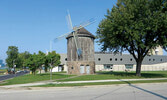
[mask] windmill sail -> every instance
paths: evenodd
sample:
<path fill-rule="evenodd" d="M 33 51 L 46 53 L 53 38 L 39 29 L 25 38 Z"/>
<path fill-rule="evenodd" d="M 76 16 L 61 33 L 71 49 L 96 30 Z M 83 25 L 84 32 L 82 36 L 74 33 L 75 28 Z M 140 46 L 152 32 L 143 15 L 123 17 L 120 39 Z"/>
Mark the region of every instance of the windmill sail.
<path fill-rule="evenodd" d="M 71 32 L 64 34 L 54 39 L 53 41 L 56 42 L 68 36 Z"/>
<path fill-rule="evenodd" d="M 75 26 L 73 28 L 71 18 L 69 11 L 67 11 L 68 14 L 66 18 L 67 18 L 68 26 L 70 30 L 71 31 L 73 32 L 68 33 L 65 34 L 54 39 L 54 42 L 56 42 L 61 39 L 62 39 L 67 36 L 71 33 L 72 33 L 72 34 L 74 38 L 75 45 L 77 50 L 77 54 L 80 59 L 82 55 L 82 50 L 78 40 L 78 33 L 77 35 L 78 30 L 91 24 L 95 22 L 95 20 L 93 18 L 85 22 L 80 24 L 81 25 Z"/>
<path fill-rule="evenodd" d="M 82 53 L 81 47 L 79 43 L 78 38 L 77 31 L 76 31 L 74 32 L 73 33 L 74 39 L 76 46 L 78 57 L 81 57 Z"/>

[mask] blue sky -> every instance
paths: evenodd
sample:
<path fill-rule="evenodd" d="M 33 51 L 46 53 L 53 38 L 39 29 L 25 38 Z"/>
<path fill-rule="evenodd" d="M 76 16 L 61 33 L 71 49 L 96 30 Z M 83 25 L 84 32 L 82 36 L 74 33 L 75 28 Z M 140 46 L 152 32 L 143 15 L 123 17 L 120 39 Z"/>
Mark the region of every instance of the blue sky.
<path fill-rule="evenodd" d="M 86 27 L 86 29 L 92 33 L 92 34 L 96 35 L 96 30 L 100 21 L 104 18 L 104 16 L 106 13 L 107 9 L 111 9 L 116 3 L 116 0 L 0 0 L 0 55 L 0 59 L 4 59 L 3 60 L 7 57 L 6 52 L 8 48 L 8 46 L 16 46 L 19 48 L 19 52 L 29 51 L 31 53 L 37 52 L 40 50 L 44 52 L 50 48 L 49 45 L 50 41 L 59 36 L 68 32 L 70 32 L 69 31 L 68 25 L 66 20 L 67 12 L 68 8 L 70 12 L 73 25 L 78 25 L 83 22 L 90 19 L 91 18 L 96 18 L 96 22 L 93 24 Z M 63 40 L 56 42 L 58 43 L 53 43 L 53 50 L 56 50 L 56 52 L 61 53 L 66 53 L 67 50 L 66 45 L 67 42 L 65 38 Z M 100 51 L 99 47 L 96 43 L 95 46 L 95 51 Z"/>
<path fill-rule="evenodd" d="M 70 31 L 69 30 L 66 18 L 67 14 L 67 8 L 70 12 L 73 25 L 78 25 L 83 22 L 92 18 L 96 18 L 96 22 L 86 27 L 86 29 L 92 33 L 92 34 L 96 35 L 96 31 L 99 23 L 104 17 L 107 11 L 107 9 L 112 9 L 113 5 L 115 5 L 117 1 L 118 0 L 0 0 L 0 59 L 4 59 L 3 60 L 7 57 L 6 52 L 8 48 L 8 46 L 16 46 L 19 48 L 19 52 L 29 51 L 31 53 L 37 52 L 40 50 L 44 52 L 45 52 L 50 49 L 50 41 L 57 37 L 66 33 Z M 52 50 L 54 50 L 58 53 L 66 53 L 67 51 L 66 39 L 62 40 L 52 44 Z M 99 47 L 96 42 L 95 45 L 95 51 L 100 51 Z"/>

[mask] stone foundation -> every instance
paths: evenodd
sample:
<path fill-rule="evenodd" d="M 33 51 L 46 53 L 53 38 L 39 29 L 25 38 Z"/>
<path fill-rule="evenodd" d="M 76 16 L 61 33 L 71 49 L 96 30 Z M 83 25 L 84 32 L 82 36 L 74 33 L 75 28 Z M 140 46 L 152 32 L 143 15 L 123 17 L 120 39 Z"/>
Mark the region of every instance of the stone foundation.
<path fill-rule="evenodd" d="M 88 74 L 94 74 L 95 72 L 95 62 L 93 61 L 69 61 L 68 63 L 67 61 L 68 71 L 67 70 L 68 74 L 75 74 L 79 75 Z"/>

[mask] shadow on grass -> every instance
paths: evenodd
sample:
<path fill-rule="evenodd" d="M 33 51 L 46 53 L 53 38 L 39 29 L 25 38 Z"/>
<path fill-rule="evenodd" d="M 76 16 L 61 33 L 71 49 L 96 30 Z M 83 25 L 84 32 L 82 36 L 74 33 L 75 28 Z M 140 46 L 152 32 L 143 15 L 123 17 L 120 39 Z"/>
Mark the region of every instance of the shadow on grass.
<path fill-rule="evenodd" d="M 135 73 L 136 72 L 117 72 L 107 71 L 109 72 L 105 71 L 107 72 L 103 71 L 105 72 L 95 72 L 98 74 L 108 75 L 121 76 L 128 76 L 137 77 Z M 162 73 L 158 72 L 157 73 L 151 72 L 146 73 L 148 72 L 143 72 L 145 73 L 141 73 L 141 78 L 162 78 L 167 77 L 167 74 Z"/>

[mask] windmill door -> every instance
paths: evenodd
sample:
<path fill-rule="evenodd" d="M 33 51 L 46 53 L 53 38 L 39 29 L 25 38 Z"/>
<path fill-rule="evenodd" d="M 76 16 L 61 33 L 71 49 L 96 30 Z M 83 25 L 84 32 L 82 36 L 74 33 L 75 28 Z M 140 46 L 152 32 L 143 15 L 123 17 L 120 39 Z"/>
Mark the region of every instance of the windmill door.
<path fill-rule="evenodd" d="M 82 65 L 80 67 L 80 74 L 84 74 L 85 71 L 84 70 L 85 67 Z"/>
<path fill-rule="evenodd" d="M 88 64 L 86 67 L 86 73 L 89 74 L 90 74 L 90 66 Z"/>

